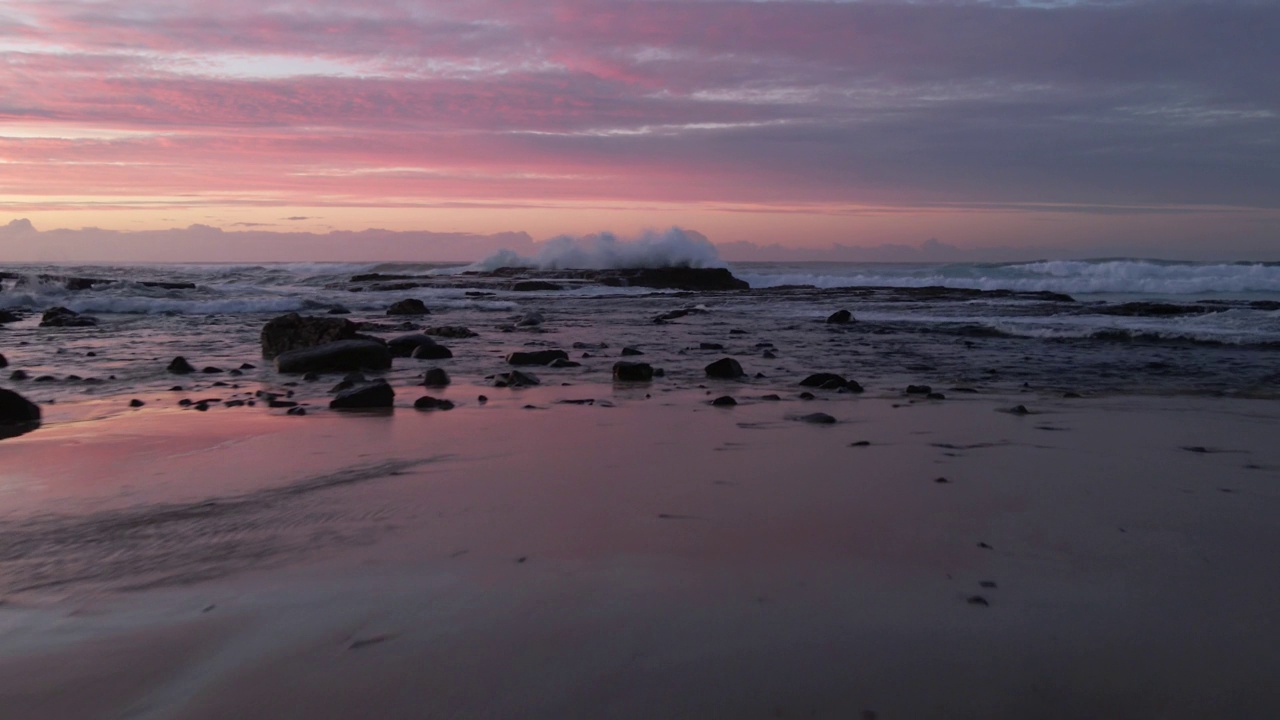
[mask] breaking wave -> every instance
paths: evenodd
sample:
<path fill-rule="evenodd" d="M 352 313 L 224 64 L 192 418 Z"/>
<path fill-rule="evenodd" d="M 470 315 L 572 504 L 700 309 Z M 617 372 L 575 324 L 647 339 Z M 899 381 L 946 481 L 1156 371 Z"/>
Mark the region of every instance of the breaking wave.
<path fill-rule="evenodd" d="M 663 232 L 649 231 L 634 239 L 624 240 L 607 232 L 579 237 L 561 236 L 548 241 L 531 257 L 522 256 L 510 250 L 502 250 L 463 269 L 474 271 L 489 271 L 504 267 L 520 267 L 544 270 L 579 269 L 620 269 L 669 267 L 720 268 L 728 266 L 720 258 L 716 248 L 704 235 L 674 227 Z"/>

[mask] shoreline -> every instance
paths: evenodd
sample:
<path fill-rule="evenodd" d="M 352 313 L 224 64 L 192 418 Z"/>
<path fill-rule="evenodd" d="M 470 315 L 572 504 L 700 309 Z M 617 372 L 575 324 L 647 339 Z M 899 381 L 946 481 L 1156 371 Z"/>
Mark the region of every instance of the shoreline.
<path fill-rule="evenodd" d="M 57 424 L 1 444 L 9 510 L 0 522 L 5 542 L 34 542 L 23 563 L 4 562 L 0 614 L 0 703 L 21 717 L 443 717 L 462 716 L 783 717 L 1143 717 L 1260 716 L 1280 705 L 1271 684 L 1280 630 L 1269 618 L 1280 591 L 1269 552 L 1280 538 L 1280 452 L 1271 445 L 1280 415 L 1267 403 L 1198 397 L 1115 397 L 1068 400 L 1031 395 L 969 396 L 934 402 L 842 395 L 711 408 L 702 389 L 644 395 L 590 384 L 489 392 L 490 405 L 356 418 L 325 412 L 299 418 L 250 413 L 139 413 L 96 422 Z M 793 418 L 819 409 L 838 418 L 836 425 L 816 427 Z M 11 468 L 50 468 L 45 482 L 23 484 Z M 34 592 L 15 591 L 34 576 L 58 583 Z M 23 515 L 21 508 L 47 509 L 56 499 L 59 517 Z M 554 403 L 593 396 L 614 406 Z M 160 472 L 167 482 L 141 482 L 143 471 Z M 998 412 L 1023 402 L 1037 414 Z"/>

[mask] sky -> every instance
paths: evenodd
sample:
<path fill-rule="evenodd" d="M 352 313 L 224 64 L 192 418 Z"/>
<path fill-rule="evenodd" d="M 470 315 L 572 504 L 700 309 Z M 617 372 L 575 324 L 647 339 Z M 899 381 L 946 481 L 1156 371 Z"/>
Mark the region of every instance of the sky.
<path fill-rule="evenodd" d="M 438 255 L 608 230 L 625 235 L 677 226 L 704 234 L 733 257 L 832 259 L 874 256 L 876 247 L 929 260 L 939 252 L 958 257 L 1125 256 L 1280 261 L 1280 2 L 1212 0 L 904 0 L 896 2 L 661 0 L 341 0 L 0 0 L 0 259 L 180 259 L 209 252 L 214 231 L 228 247 L 281 248 L 274 259 L 339 259 L 377 236 L 379 253 L 404 251 L 405 259 L 473 259 Z"/>

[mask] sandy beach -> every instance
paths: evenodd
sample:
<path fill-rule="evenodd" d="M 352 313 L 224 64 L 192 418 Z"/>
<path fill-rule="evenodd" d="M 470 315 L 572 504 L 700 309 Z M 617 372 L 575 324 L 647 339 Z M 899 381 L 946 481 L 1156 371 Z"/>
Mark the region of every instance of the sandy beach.
<path fill-rule="evenodd" d="M 474 717 L 747 718 L 1133 718 L 1268 717 L 1280 704 L 1275 548 L 1280 540 L 1280 450 L 1273 444 L 1280 412 L 1264 401 L 1183 397 L 1062 399 L 1031 393 L 922 401 L 879 393 L 761 401 L 743 388 L 736 408 L 710 407 L 708 390 L 654 391 L 601 384 L 502 390 L 458 384 L 444 394 L 461 404 L 451 412 L 329 413 L 308 417 L 156 411 L 87 422 L 58 422 L 0 445 L 5 506 L 0 624 L 0 703 L 5 718 L 465 718 Z M 812 425 L 796 418 L 819 410 L 838 419 L 835 425 Z M 1004 412 L 1021 403 L 1033 414 Z"/>

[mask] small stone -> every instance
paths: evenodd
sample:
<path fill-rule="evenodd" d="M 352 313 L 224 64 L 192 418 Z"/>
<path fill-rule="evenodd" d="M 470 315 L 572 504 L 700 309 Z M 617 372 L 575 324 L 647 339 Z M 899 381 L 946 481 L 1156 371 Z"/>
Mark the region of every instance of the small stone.
<path fill-rule="evenodd" d="M 417 399 L 414 404 L 415 409 L 422 410 L 449 410 L 455 407 L 454 403 L 446 399 L 440 399 L 429 396 L 424 396 Z"/>
<path fill-rule="evenodd" d="M 820 413 L 813 413 L 799 417 L 800 421 L 812 424 L 834 424 L 838 421 L 834 417 L 828 414 L 819 412 Z"/>
<path fill-rule="evenodd" d="M 307 413 L 306 408 L 299 406 L 289 408 L 286 412 L 287 415 L 298 416 L 305 416 Z"/>
<path fill-rule="evenodd" d="M 195 368 L 182 356 L 176 356 L 169 364 L 166 368 L 168 372 L 175 374 L 188 374 L 194 372 Z"/>
<path fill-rule="evenodd" d="M 225 371 L 215 366 L 205 366 L 201 372 L 205 374 L 219 374 Z"/>
<path fill-rule="evenodd" d="M 807 401 L 810 400 L 814 400 L 816 396 L 812 393 L 805 391 L 798 394 L 799 399 Z"/>
<path fill-rule="evenodd" d="M 826 322 L 832 324 L 846 324 L 854 321 L 852 313 L 845 308 L 834 313 L 827 318 Z"/>
<path fill-rule="evenodd" d="M 633 347 L 623 347 L 621 351 L 621 356 L 634 356 L 645 355 L 642 351 Z"/>
<path fill-rule="evenodd" d="M 736 406 L 738 403 L 732 396 L 722 396 L 715 399 L 710 403 L 714 406 L 719 407 L 729 407 Z"/>
<path fill-rule="evenodd" d="M 145 405 L 144 401 L 135 398 L 129 401 L 129 407 L 137 408 Z"/>
<path fill-rule="evenodd" d="M 984 597 L 980 595 L 974 595 L 967 598 L 966 602 L 971 605 L 986 607 L 990 605 L 990 602 Z"/>

